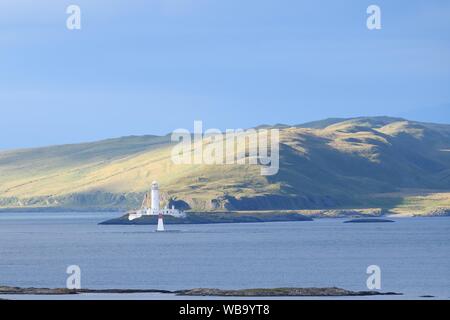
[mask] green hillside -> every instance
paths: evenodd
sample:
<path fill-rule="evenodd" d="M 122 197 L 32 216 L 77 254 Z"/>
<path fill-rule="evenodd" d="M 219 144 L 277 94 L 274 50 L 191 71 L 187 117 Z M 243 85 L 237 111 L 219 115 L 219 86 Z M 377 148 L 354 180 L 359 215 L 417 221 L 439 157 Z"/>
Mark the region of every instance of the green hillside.
<path fill-rule="evenodd" d="M 170 141 L 170 136 L 156 136 L 126 137 L 90 143 L 0 152 L 0 208 L 7 209 L 28 208 L 46 208 L 83 210 L 96 209 L 125 209 L 137 207 L 152 181 L 159 180 L 164 200 L 186 209 L 207 211 L 214 210 L 266 210 L 281 209 L 286 210 L 364 207 L 381 207 L 399 211 L 412 209 L 418 212 L 432 208 L 450 208 L 450 125 L 444 125 L 414 122 L 396 118 L 380 117 L 363 117 L 351 119 L 330 119 L 294 126 L 276 125 L 280 130 L 280 170 L 276 176 L 261 176 L 259 166 L 247 165 L 174 165 L 170 156 L 173 145 Z"/>

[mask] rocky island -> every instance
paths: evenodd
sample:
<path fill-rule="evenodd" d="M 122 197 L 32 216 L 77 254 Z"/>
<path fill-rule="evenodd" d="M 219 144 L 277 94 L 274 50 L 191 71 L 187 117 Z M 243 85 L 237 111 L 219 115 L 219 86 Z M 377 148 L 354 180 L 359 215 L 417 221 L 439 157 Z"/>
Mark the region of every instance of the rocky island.
<path fill-rule="evenodd" d="M 206 224 L 229 223 L 245 223 L 268 222 L 291 221 L 312 221 L 313 219 L 304 215 L 293 213 L 282 213 L 272 212 L 260 213 L 248 212 L 244 213 L 238 212 L 216 212 L 212 213 L 189 213 L 185 218 L 181 218 L 170 216 L 164 216 L 164 224 Z M 130 221 L 127 214 L 117 218 L 108 220 L 100 223 L 102 225 L 153 225 L 157 223 L 158 216 L 143 216 L 140 218 Z"/>
<path fill-rule="evenodd" d="M 367 209 L 336 209 L 314 210 L 285 210 L 243 211 L 188 212 L 185 218 L 179 218 L 168 215 L 164 217 L 164 224 L 205 224 L 228 223 L 246 223 L 269 222 L 306 221 L 313 221 L 313 219 L 328 218 L 356 218 L 369 221 L 369 219 L 379 218 L 388 214 L 388 211 L 378 208 L 371 208 Z M 127 214 L 120 217 L 101 222 L 100 225 L 153 225 L 157 223 L 157 216 L 146 216 L 130 221 Z"/>

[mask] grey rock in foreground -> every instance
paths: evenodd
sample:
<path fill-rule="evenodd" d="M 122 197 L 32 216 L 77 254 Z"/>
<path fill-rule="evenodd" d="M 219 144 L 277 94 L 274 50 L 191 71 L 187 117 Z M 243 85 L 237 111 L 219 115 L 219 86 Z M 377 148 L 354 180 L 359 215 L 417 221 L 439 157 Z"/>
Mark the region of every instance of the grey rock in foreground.
<path fill-rule="evenodd" d="M 101 294 L 104 293 L 118 293 L 116 294 L 129 293 L 174 293 L 171 291 L 166 290 L 150 289 L 142 289 L 144 290 L 136 289 L 78 289 L 56 288 L 25 288 L 4 286 L 0 286 L 0 294 L 10 294 L 33 295 L 66 295 L 70 294 L 93 293 Z"/>
<path fill-rule="evenodd" d="M 224 296 L 247 297 L 266 297 L 299 296 L 325 296 L 363 296 L 386 295 L 401 295 L 400 293 L 388 292 L 384 293 L 375 291 L 352 291 L 334 287 L 330 288 L 277 288 L 269 289 L 267 288 L 255 289 L 226 290 L 218 289 L 202 288 L 173 291 L 153 289 L 144 290 L 124 289 L 106 289 L 102 290 L 86 289 L 82 289 L 48 288 L 22 288 L 16 287 L 0 286 L 0 294 L 42 295 L 62 295 L 88 293 L 104 294 L 109 293 L 121 294 L 124 293 L 157 293 L 174 294 L 182 296 Z"/>
<path fill-rule="evenodd" d="M 260 297 L 303 296 L 362 296 L 385 295 L 401 295 L 400 293 L 388 292 L 384 293 L 375 291 L 352 291 L 335 287 L 329 288 L 280 288 L 266 289 L 268 288 L 254 289 L 228 290 L 214 289 L 208 289 L 202 288 L 178 291 L 177 295 L 194 296 L 226 296 L 249 297 Z"/>

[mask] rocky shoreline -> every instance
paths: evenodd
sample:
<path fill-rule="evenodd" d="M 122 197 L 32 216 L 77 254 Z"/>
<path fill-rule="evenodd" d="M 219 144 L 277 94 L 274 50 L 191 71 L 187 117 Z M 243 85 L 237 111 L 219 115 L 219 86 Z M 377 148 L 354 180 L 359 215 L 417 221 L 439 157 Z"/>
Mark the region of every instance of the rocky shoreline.
<path fill-rule="evenodd" d="M 389 292 L 367 291 L 353 291 L 335 287 L 325 288 L 271 288 L 248 289 L 228 290 L 205 288 L 200 288 L 174 291 L 154 289 L 79 289 L 53 288 L 25 288 L 4 286 L 0 286 L 0 294 L 7 295 L 63 295 L 84 294 L 88 293 L 95 294 L 120 294 L 143 293 L 154 293 L 171 294 L 181 296 L 204 296 L 243 297 L 310 297 L 333 297 L 356 296 L 396 295 L 401 295 L 401 293 Z"/>
<path fill-rule="evenodd" d="M 228 297 L 232 296 L 239 297 L 314 297 L 333 297 L 356 296 L 392 295 L 401 295 L 400 293 L 371 291 L 353 291 L 335 287 L 328 288 L 277 288 L 269 289 L 265 288 L 255 289 L 228 290 L 214 289 L 208 289 L 204 288 L 187 290 L 178 291 L 177 294 L 187 296 L 221 296 Z"/>
<path fill-rule="evenodd" d="M 4 294 L 13 295 L 17 294 L 24 295 L 67 295 L 76 294 L 91 293 L 102 294 L 113 293 L 117 294 L 136 293 L 173 293 L 172 291 L 153 289 L 144 290 L 136 289 L 78 289 L 56 288 L 25 288 L 4 286 L 0 286 L 0 294 Z"/>
<path fill-rule="evenodd" d="M 349 221 L 344 221 L 344 223 L 391 223 L 395 222 L 395 221 L 387 219 L 371 218 L 355 218 L 357 219 L 347 220 Z"/>

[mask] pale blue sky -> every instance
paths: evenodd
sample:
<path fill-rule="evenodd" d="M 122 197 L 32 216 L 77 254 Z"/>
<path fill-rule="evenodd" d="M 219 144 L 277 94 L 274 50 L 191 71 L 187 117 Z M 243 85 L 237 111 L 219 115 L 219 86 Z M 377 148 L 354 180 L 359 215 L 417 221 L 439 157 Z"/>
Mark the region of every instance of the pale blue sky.
<path fill-rule="evenodd" d="M 399 116 L 417 120 L 450 123 L 450 1 L 400 0 L 396 1 L 332 0 L 148 0 L 144 1 L 82 0 L 7 0 L 0 3 L 0 149 L 80 142 L 127 135 L 164 134 L 178 128 L 192 129 L 194 119 L 203 120 L 206 128 L 244 128 L 266 123 L 298 123 L 330 117 L 346 117 L 366 115 L 382 115 Z M 380 5 L 382 12 L 382 31 L 369 31 L 366 27 L 366 7 L 371 4 Z M 65 9 L 70 4 L 78 4 L 82 11 L 82 30 L 67 31 Z"/>

